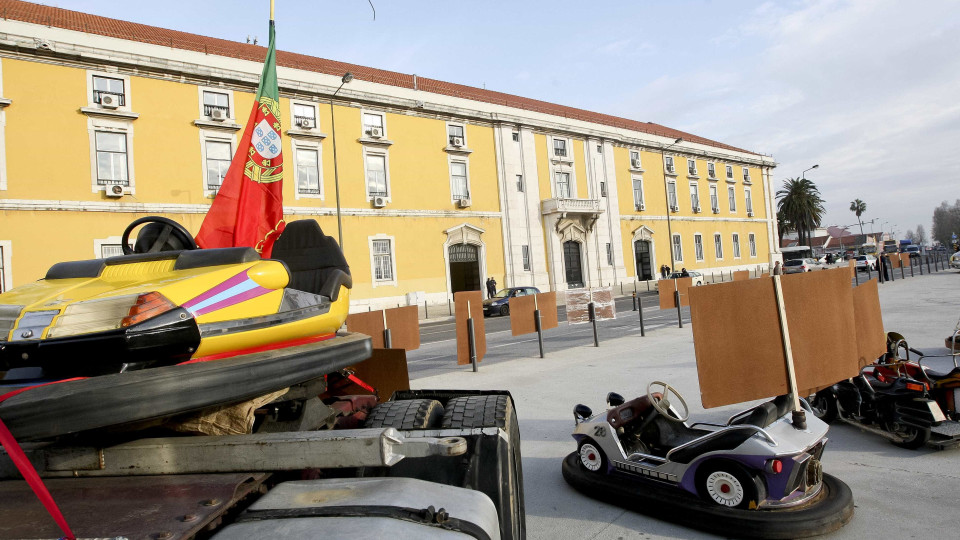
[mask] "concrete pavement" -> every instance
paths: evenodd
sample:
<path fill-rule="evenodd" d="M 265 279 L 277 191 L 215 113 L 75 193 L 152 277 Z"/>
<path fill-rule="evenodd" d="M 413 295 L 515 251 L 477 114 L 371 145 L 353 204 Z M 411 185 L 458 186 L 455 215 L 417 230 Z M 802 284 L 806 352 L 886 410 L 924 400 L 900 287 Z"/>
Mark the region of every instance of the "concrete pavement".
<path fill-rule="evenodd" d="M 663 380 L 680 389 L 690 407 L 692 421 L 722 421 L 750 404 L 704 410 L 700 407 L 698 382 L 690 326 L 664 325 L 639 338 L 639 332 L 616 338 L 606 337 L 596 349 L 589 340 L 550 352 L 544 360 L 533 354 L 518 354 L 511 359 L 482 365 L 479 373 L 470 372 L 469 366 L 451 367 L 442 373 L 412 380 L 414 388 L 508 389 L 516 400 L 521 429 L 528 532 L 529 539 L 591 538 L 617 540 L 632 538 L 708 538 L 712 536 L 589 499 L 566 485 L 560 474 L 561 459 L 576 448 L 570 434 L 573 427 L 572 407 L 583 402 L 597 411 L 605 408 L 604 397 L 608 391 L 617 391 L 629 399 L 645 393 L 648 381 Z M 875 435 L 863 433 L 850 425 L 831 426 L 823 470 L 844 480 L 853 490 L 857 510 L 851 524 L 828 536 L 839 539 L 865 538 L 881 531 L 889 538 L 949 536 L 957 524 L 956 510 L 960 505 L 960 450 L 904 450 Z M 960 315 L 960 275 L 956 271 L 919 276 L 879 287 L 885 328 L 903 333 L 913 347 L 940 347 Z M 579 333 L 586 325 L 558 328 Z M 487 346 L 498 346 L 498 338 L 494 335 Z"/>

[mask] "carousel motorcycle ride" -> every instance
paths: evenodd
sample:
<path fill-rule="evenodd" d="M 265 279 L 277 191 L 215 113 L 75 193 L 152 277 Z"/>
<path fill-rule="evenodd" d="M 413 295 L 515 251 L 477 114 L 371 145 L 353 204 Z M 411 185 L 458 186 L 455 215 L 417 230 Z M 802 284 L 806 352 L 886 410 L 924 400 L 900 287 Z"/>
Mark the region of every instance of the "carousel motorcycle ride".
<path fill-rule="evenodd" d="M 934 354 L 941 351 L 923 351 L 909 346 L 903 336 L 897 333 L 891 332 L 887 336 L 888 349 L 887 362 L 878 368 L 879 376 L 886 378 L 895 378 L 904 375 L 927 383 L 930 396 L 937 402 L 947 419 L 953 421 L 960 421 L 960 353 L 955 347 L 941 354 Z M 938 358 L 952 359 L 952 367 L 944 371 L 938 371 L 929 366 L 930 362 Z M 952 344 L 953 336 L 946 340 Z M 915 360 L 911 359 L 911 352 L 915 355 Z"/>

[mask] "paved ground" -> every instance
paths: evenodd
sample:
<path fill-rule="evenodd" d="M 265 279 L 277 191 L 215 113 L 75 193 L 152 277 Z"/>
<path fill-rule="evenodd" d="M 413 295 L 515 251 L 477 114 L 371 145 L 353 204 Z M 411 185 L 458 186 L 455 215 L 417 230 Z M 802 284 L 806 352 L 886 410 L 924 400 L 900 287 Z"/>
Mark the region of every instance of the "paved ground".
<path fill-rule="evenodd" d="M 672 324 L 662 324 L 641 338 L 634 322 L 618 318 L 615 335 L 613 325 L 595 349 L 587 326 L 562 327 L 548 338 L 548 356 L 540 360 L 535 341 L 513 342 L 507 333 L 490 336 L 490 347 L 498 359 L 482 363 L 480 373 L 472 373 L 468 367 L 451 367 L 451 358 L 424 360 L 439 351 L 418 351 L 411 355 L 412 363 L 439 362 L 433 369 L 414 371 L 412 386 L 419 388 L 509 389 L 516 399 L 521 428 L 528 531 L 530 539 L 589 538 L 617 540 L 632 538 L 708 538 L 712 536 L 586 498 L 565 484 L 560 473 L 561 459 L 575 448 L 570 433 L 573 426 L 572 409 L 578 401 L 602 410 L 607 391 L 617 391 L 629 399 L 645 392 L 647 382 L 661 379 L 677 387 L 686 397 L 695 421 L 723 421 L 742 406 L 703 410 L 698 401 L 699 390 L 690 325 L 678 329 L 673 318 Z M 901 449 L 880 438 L 843 424 L 831 427 L 823 469 L 847 482 L 854 491 L 856 513 L 851 524 L 829 536 L 838 539 L 871 537 L 882 531 L 885 538 L 931 538 L 954 534 L 960 502 L 960 449 L 942 451 Z M 960 275 L 952 270 L 882 285 L 880 291 L 885 328 L 903 333 L 914 347 L 940 347 L 960 316 Z M 549 345 L 559 339 L 565 347 Z"/>

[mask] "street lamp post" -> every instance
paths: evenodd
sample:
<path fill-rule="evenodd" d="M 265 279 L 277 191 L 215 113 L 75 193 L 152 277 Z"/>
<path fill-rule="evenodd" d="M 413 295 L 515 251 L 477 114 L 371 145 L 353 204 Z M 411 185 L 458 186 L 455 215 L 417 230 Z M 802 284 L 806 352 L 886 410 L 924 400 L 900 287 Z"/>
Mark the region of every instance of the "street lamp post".
<path fill-rule="evenodd" d="M 337 213 L 338 239 L 341 250 L 345 249 L 343 246 L 342 227 L 338 172 L 337 157 L 336 134 L 334 112 L 333 100 L 344 85 L 352 81 L 354 77 L 352 73 L 346 72 L 342 77 L 341 84 L 331 96 L 329 101 L 331 116 L 331 125 L 335 182 L 336 211 Z"/>
<path fill-rule="evenodd" d="M 683 142 L 683 138 L 681 136 L 669 145 L 661 147 L 661 164 L 663 168 L 663 173 L 665 192 L 665 198 L 667 206 L 666 211 L 668 231 L 668 242 L 670 250 L 670 256 L 671 260 L 670 269 L 672 273 L 675 269 L 674 267 L 675 261 L 675 255 L 672 236 L 672 232 L 670 216 L 671 210 L 669 197 L 669 193 L 665 163 L 665 151 L 674 146 Z"/>
<path fill-rule="evenodd" d="M 811 167 L 807 169 L 802 172 L 802 179 L 805 179 L 805 172 L 815 169 L 819 167 L 819 164 L 816 164 Z"/>

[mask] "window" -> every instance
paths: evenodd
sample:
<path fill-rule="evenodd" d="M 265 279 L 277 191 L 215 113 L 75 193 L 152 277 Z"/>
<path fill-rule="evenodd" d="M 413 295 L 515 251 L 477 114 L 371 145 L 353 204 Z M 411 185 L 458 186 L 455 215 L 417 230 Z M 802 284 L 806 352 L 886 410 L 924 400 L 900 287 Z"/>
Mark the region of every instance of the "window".
<path fill-rule="evenodd" d="M 512 132 L 512 140 L 515 142 L 519 142 L 520 140 L 520 136 L 519 132 Z"/>
<path fill-rule="evenodd" d="M 517 190 L 519 192 L 524 192 L 524 185 L 523 176 L 522 174 L 518 174 L 517 176 L 516 174 Z"/>
<path fill-rule="evenodd" d="M 638 151 L 630 151 L 629 156 L 630 154 L 630 167 L 634 169 L 641 169 L 641 165 L 640 152 Z"/>
<path fill-rule="evenodd" d="M 728 189 L 728 193 L 729 211 L 732 212 L 736 212 L 736 207 L 735 188 L 731 185 Z"/>
<path fill-rule="evenodd" d="M 369 197 L 384 197 L 388 196 L 386 170 L 386 156 L 382 154 L 378 154 L 368 153 L 365 160 L 367 184 L 367 192 Z"/>
<path fill-rule="evenodd" d="M 606 181 L 601 181 L 599 184 L 600 192 L 600 196 L 603 197 L 607 197 Z"/>
<path fill-rule="evenodd" d="M 384 121 L 383 115 L 378 113 L 363 113 L 362 117 L 364 134 L 369 136 L 378 137 L 385 136 Z"/>
<path fill-rule="evenodd" d="M 642 178 L 636 177 L 633 180 L 633 196 L 636 210 L 645 210 L 643 188 L 643 182 Z"/>
<path fill-rule="evenodd" d="M 743 166 L 742 170 L 744 183 L 750 183 L 749 168 Z"/>
<path fill-rule="evenodd" d="M 718 233 L 714 235 L 715 249 L 715 254 L 717 259 L 719 260 L 723 258 L 722 236 Z"/>
<path fill-rule="evenodd" d="M 312 105 L 300 104 L 293 104 L 293 125 L 301 129 L 312 129 L 317 128 L 316 107 Z"/>
<path fill-rule="evenodd" d="M 680 234 L 674 234 L 673 239 L 674 257 L 676 261 L 683 261 L 682 251 L 682 247 L 681 238 Z"/>
<path fill-rule="evenodd" d="M 726 179 L 732 181 L 734 180 L 733 172 L 733 168 L 730 164 L 725 166 L 726 174 Z"/>
<path fill-rule="evenodd" d="M 297 191 L 301 194 L 321 195 L 321 191 L 319 169 L 319 153 L 317 149 L 311 148 L 296 148 L 296 171 Z"/>
<path fill-rule="evenodd" d="M 92 76 L 93 86 L 93 102 L 97 104 L 101 104 L 104 95 L 116 97 L 118 106 L 125 106 L 124 80 L 122 79 L 98 76 Z"/>
<path fill-rule="evenodd" d="M 666 156 L 665 159 L 665 170 L 667 173 L 671 173 L 671 174 L 675 172 L 674 163 L 674 158 L 671 156 Z"/>
<path fill-rule="evenodd" d="M 371 239 L 373 266 L 373 279 L 375 283 L 382 282 L 391 282 L 395 281 L 393 268 L 392 243 L 392 239 Z"/>
<path fill-rule="evenodd" d="M 530 258 L 529 245 L 522 245 L 522 263 L 524 271 L 528 271 L 531 269 L 530 262 Z"/>
<path fill-rule="evenodd" d="M 613 256 L 612 247 L 611 243 L 606 243 L 606 247 L 607 263 L 610 267 L 614 265 L 614 261 Z"/>
<path fill-rule="evenodd" d="M 7 290 L 6 267 L 6 262 L 7 250 L 5 250 L 5 246 L 0 245 L 0 292 L 3 292 Z"/>
<path fill-rule="evenodd" d="M 668 198 L 671 211 L 678 211 L 679 207 L 678 203 L 677 194 L 676 183 L 672 181 L 668 183 Z"/>
<path fill-rule="evenodd" d="M 687 160 L 688 170 L 688 176 L 697 176 L 697 170 L 696 161 L 693 159 L 689 159 Z"/>
<path fill-rule="evenodd" d="M 450 161 L 451 189 L 453 200 L 462 199 L 466 199 L 470 198 L 467 175 L 467 166 L 465 162 L 461 161 Z"/>
<path fill-rule="evenodd" d="M 755 233 L 749 233 L 748 238 L 748 243 L 749 247 L 750 257 L 757 257 Z"/>
<path fill-rule="evenodd" d="M 570 180 L 570 173 L 568 172 L 556 171 L 555 175 L 556 189 L 557 198 L 572 198 Z"/>
<path fill-rule="evenodd" d="M 745 200 L 746 210 L 748 214 L 753 215 L 753 209 L 751 191 L 748 187 L 745 190 Z"/>
<path fill-rule="evenodd" d="M 697 183 L 690 183 L 690 195 L 692 211 L 696 212 L 700 212 L 699 189 Z"/>
<path fill-rule="evenodd" d="M 206 183 L 207 189 L 215 191 L 219 189 L 228 170 L 231 161 L 232 153 L 231 143 L 225 141 L 205 140 L 206 160 Z"/>
<path fill-rule="evenodd" d="M 567 142 L 565 139 L 553 138 L 553 144 L 554 156 L 556 157 L 563 158 L 567 157 Z"/>
<path fill-rule="evenodd" d="M 122 244 L 100 244 L 100 258 L 105 258 L 123 255 Z"/>
<path fill-rule="evenodd" d="M 711 162 L 707 162 L 707 167 L 708 177 L 711 178 L 716 178 L 716 175 L 715 164 Z"/>
<path fill-rule="evenodd" d="M 224 117 L 228 118 L 232 117 L 230 109 L 230 98 L 229 94 L 225 93 L 203 90 L 203 112 L 204 116 L 211 117 L 214 115 L 214 111 L 221 111 Z"/>
<path fill-rule="evenodd" d="M 448 139 L 448 143 L 452 146 L 458 147 L 465 146 L 465 131 L 463 125 L 451 124 L 447 124 Z"/>
<path fill-rule="evenodd" d="M 718 189 L 716 185 L 712 184 L 709 187 L 711 207 L 713 213 L 719 213 Z"/>
<path fill-rule="evenodd" d="M 95 131 L 97 181 L 97 185 L 118 185 L 129 186 L 127 146 L 127 137 L 125 132 L 119 132 Z"/>
<path fill-rule="evenodd" d="M 733 254 L 734 258 L 740 258 L 741 254 L 740 247 L 739 234 L 733 232 L 732 236 L 733 248 Z"/>
<path fill-rule="evenodd" d="M 704 255 L 702 239 L 702 234 L 694 234 L 695 250 L 695 256 L 697 261 L 704 261 Z"/>

